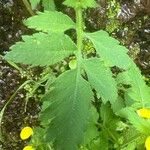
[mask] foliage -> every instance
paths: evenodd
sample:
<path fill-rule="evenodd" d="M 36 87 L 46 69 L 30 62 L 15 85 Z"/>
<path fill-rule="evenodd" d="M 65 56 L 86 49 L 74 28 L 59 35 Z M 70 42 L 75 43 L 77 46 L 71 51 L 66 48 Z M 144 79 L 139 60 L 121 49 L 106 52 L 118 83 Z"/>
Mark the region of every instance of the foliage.
<path fill-rule="evenodd" d="M 9 60 L 21 63 L 30 64 L 33 66 L 41 66 L 50 65 L 54 64 L 73 53 L 76 49 L 76 46 L 68 36 L 63 34 L 64 33 L 58 34 L 50 34 L 40 33 L 41 32 L 34 34 L 31 36 L 24 36 L 21 38 L 25 41 L 23 42 L 19 42 L 15 44 L 15 45 L 11 47 L 12 51 L 8 54 L 7 54 L 5 58 L 8 60 Z M 21 56 L 23 57 L 20 57 L 20 51 L 22 55 Z M 44 44 L 44 48 L 43 46 Z M 21 52 L 20 50 L 21 48 Z M 44 50 L 44 54 L 43 52 Z"/>
<path fill-rule="evenodd" d="M 35 9 L 40 1 L 41 0 L 30 0 L 31 5 L 32 9 Z"/>
<path fill-rule="evenodd" d="M 45 10 L 51 11 L 55 10 L 55 5 L 54 0 L 29 0 L 31 5 L 32 9 L 36 9 L 37 5 L 41 2 L 42 2 L 42 4 Z"/>
<path fill-rule="evenodd" d="M 76 13 L 76 24 L 69 16 L 57 11 L 48 11 L 40 12 L 24 21 L 25 25 L 39 32 L 29 36 L 22 36 L 22 41 L 17 43 L 11 47 L 11 51 L 4 56 L 6 60 L 33 66 L 55 67 L 55 65 L 59 63 L 65 58 L 69 67 L 68 58 L 71 56 L 75 57 L 76 63 L 75 67 L 70 67 L 70 70 L 66 70 L 61 74 L 52 82 L 48 83 L 51 79 L 44 80 L 46 91 L 42 99 L 43 104 L 40 115 L 41 127 L 36 130 L 37 134 L 33 135 L 32 144 L 39 149 L 73 150 L 82 149 L 88 150 L 109 149 L 133 149 L 143 143 L 138 142 L 135 140 L 127 141 L 124 133 L 133 127 L 132 131 L 135 129 L 138 133 L 135 139 L 139 137 L 139 135 L 145 138 L 146 136 L 150 135 L 149 128 L 149 121 L 139 117 L 135 110 L 144 107 L 150 108 L 150 92 L 149 88 L 145 83 L 141 74 L 138 68 L 128 54 L 128 49 L 125 47 L 120 45 L 119 41 L 110 36 L 107 32 L 102 30 L 91 33 L 84 32 L 83 14 L 83 10 L 89 7 L 95 7 L 97 3 L 93 0 L 66 0 L 64 4 L 75 9 Z M 83 42 L 84 39 L 89 40 L 96 51 L 95 53 L 95 57 L 90 56 L 84 49 Z M 70 29 L 76 29 L 77 37 L 77 41 L 68 36 L 65 31 Z M 42 137 L 37 132 L 41 133 Z"/>
<path fill-rule="evenodd" d="M 96 2 L 94 1 L 96 0 L 85 0 L 87 1 L 83 0 L 79 1 L 73 0 L 67 0 L 62 4 L 64 4 L 70 7 L 76 8 L 80 7 L 85 8 L 89 8 L 87 7 L 92 8 L 98 6 Z"/>
<path fill-rule="evenodd" d="M 52 12 L 46 11 L 44 13 L 40 12 L 39 11 L 38 15 L 28 18 L 25 22 L 25 26 L 26 24 L 29 28 L 33 28 L 40 31 L 47 32 L 56 32 L 61 33 L 66 30 L 71 28 L 75 28 L 75 23 L 66 15 L 60 12 L 50 11 Z M 47 20 L 46 22 L 43 20 Z M 38 25 L 37 23 L 38 21 Z"/>

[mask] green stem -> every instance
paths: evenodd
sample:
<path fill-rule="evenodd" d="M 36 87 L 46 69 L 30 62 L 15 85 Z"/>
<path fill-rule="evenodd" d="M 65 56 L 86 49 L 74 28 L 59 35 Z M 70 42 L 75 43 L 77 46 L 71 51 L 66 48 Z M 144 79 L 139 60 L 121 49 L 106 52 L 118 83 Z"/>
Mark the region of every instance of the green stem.
<path fill-rule="evenodd" d="M 32 9 L 30 4 L 29 4 L 28 0 L 22 0 L 26 8 L 30 14 L 32 16 L 36 15 L 35 14 Z"/>
<path fill-rule="evenodd" d="M 82 44 L 83 38 L 83 22 L 82 11 L 83 11 L 81 7 L 77 7 L 79 8 L 76 8 L 76 24 L 77 38 L 77 48 L 78 50 L 77 55 L 77 59 L 78 65 L 77 63 L 77 67 L 80 71 L 80 69 L 82 58 L 82 52 L 83 42 Z"/>
<path fill-rule="evenodd" d="M 8 105 L 12 102 L 14 97 L 15 97 L 19 90 L 20 90 L 26 85 L 31 82 L 34 82 L 32 80 L 28 80 L 26 81 L 20 86 L 19 87 L 13 94 L 12 96 L 11 94 L 11 96 L 5 105 L 0 112 L 0 141 L 4 140 L 3 139 L 2 134 L 1 128 L 2 130 L 2 121 L 4 113 Z"/>

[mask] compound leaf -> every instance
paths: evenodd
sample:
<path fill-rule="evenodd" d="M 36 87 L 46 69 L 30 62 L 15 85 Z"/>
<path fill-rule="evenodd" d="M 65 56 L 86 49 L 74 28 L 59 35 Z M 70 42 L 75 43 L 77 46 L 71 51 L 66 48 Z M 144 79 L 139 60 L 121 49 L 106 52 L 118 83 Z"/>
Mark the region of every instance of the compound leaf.
<path fill-rule="evenodd" d="M 71 28 L 75 28 L 75 24 L 71 19 L 70 17 L 60 12 L 54 11 L 46 11 L 44 12 L 38 12 L 38 14 L 29 18 L 28 19 L 24 21 L 25 25 L 29 26 L 28 27 L 28 28 L 32 28 L 40 31 L 49 32 L 63 32 Z"/>
<path fill-rule="evenodd" d="M 108 63 L 108 65 L 112 67 L 115 66 L 125 69 L 129 68 L 131 61 L 130 57 L 127 54 L 128 50 L 123 46 L 119 45 L 119 41 L 109 36 L 107 32 L 101 30 L 93 33 L 88 33 L 86 34 L 87 38 L 89 38 L 92 42 L 97 52 L 102 59 Z"/>
<path fill-rule="evenodd" d="M 93 94 L 90 86 L 89 85 L 81 76 L 77 71 L 78 70 L 72 70 L 66 72 L 59 76 L 55 82 L 51 85 L 54 89 L 48 93 L 47 94 L 44 98 L 43 100 L 45 101 L 49 101 L 50 102 L 50 106 L 45 109 L 42 113 L 41 116 L 41 120 L 48 117 L 52 119 L 50 124 L 47 130 L 46 138 L 48 142 L 51 141 L 55 142 L 54 143 L 54 147 L 57 149 L 66 150 L 77 150 L 77 148 L 81 143 L 83 139 L 85 129 L 86 129 L 89 117 L 89 112 L 91 100 L 93 100 Z"/>
<path fill-rule="evenodd" d="M 18 42 L 14 45 L 11 47 L 11 51 L 6 54 L 5 57 L 6 60 L 10 60 L 17 63 L 29 64 L 35 66 L 42 66 L 51 65 L 56 63 L 60 61 L 64 58 L 70 56 L 68 55 L 73 54 L 74 50 L 76 50 L 76 46 L 68 36 L 64 34 L 49 34 L 41 33 L 37 33 L 30 36 L 22 36 L 23 42 Z"/>
<path fill-rule="evenodd" d="M 76 0 L 66 0 L 63 4 L 68 6 L 71 7 L 76 8 L 80 6 L 80 7 L 85 8 L 85 9 L 89 7 L 90 8 L 97 7 L 98 6 L 95 0 L 80 0 L 80 2 L 79 2 Z"/>
<path fill-rule="evenodd" d="M 109 67 L 104 64 L 101 60 L 97 58 L 98 59 L 94 58 L 96 59 L 89 59 L 84 61 L 84 68 L 87 74 L 88 78 L 89 81 L 92 86 L 98 93 L 101 96 L 103 103 L 107 103 L 105 102 L 110 101 L 111 103 L 115 102 L 118 96 L 117 91 L 117 86 L 115 80 L 112 76 L 112 72 L 111 72 Z"/>

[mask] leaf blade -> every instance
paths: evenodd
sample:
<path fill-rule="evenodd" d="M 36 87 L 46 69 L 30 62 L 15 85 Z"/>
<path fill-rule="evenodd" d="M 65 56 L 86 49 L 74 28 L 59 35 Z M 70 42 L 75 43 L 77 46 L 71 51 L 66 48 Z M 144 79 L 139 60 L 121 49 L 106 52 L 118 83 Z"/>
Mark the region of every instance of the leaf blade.
<path fill-rule="evenodd" d="M 75 24 L 71 19 L 70 17 L 60 12 L 54 11 L 46 11 L 44 12 L 38 12 L 37 15 L 31 17 L 24 21 L 24 24 L 29 27 L 27 28 L 35 29 L 39 31 L 48 32 L 63 32 L 69 29 L 74 28 L 75 28 Z"/>
<path fill-rule="evenodd" d="M 139 69 L 136 65 L 132 63 L 132 66 L 127 70 L 119 74 L 118 77 L 121 83 L 121 80 L 123 84 L 127 84 L 132 86 L 126 90 L 125 93 L 126 97 L 129 96 L 130 98 L 130 99 L 134 100 L 134 102 L 138 103 L 142 106 L 139 107 L 143 107 L 145 106 L 146 108 L 147 103 L 149 106 L 150 102 L 150 92 L 149 87 L 148 87 L 143 79 L 143 78 Z"/>
<path fill-rule="evenodd" d="M 98 93 L 101 97 L 104 104 L 105 103 L 108 101 L 112 102 L 111 103 L 115 102 L 118 96 L 117 91 L 117 86 L 115 81 L 109 68 L 99 59 L 89 59 L 84 62 L 84 68 L 87 74 L 89 81 L 92 86 Z M 108 89 L 109 86 L 109 90 Z M 109 92 L 109 95 L 108 93 Z"/>
<path fill-rule="evenodd" d="M 130 68 L 129 67 L 131 63 L 131 60 L 129 56 L 127 54 L 128 50 L 123 46 L 119 45 L 119 41 L 109 36 L 108 33 L 102 30 L 92 33 L 87 33 L 85 36 L 91 40 L 97 52 L 102 59 L 107 62 L 110 67 L 116 66 L 124 69 Z"/>
<path fill-rule="evenodd" d="M 44 10 L 50 11 L 54 11 L 55 9 L 55 4 L 54 0 L 42 0 L 42 4 L 44 8 Z"/>
<path fill-rule="evenodd" d="M 41 118 L 41 119 L 48 116 L 46 115 L 49 114 L 49 117 L 54 119 L 50 122 L 50 126 L 47 131 L 47 136 L 46 136 L 48 141 L 54 140 L 54 145 L 56 149 L 69 150 L 76 150 L 77 148 L 81 143 L 83 139 L 84 131 L 85 130 L 88 118 L 88 110 L 90 105 L 90 101 L 93 99 L 93 95 L 90 87 L 88 83 L 79 75 L 78 76 L 77 70 L 72 70 L 66 72 L 60 76 L 58 78 L 54 84 L 52 85 L 55 87 L 53 91 L 49 93 L 48 94 L 44 99 L 44 100 L 48 101 L 50 98 L 52 102 L 50 106 L 42 113 Z"/>
<path fill-rule="evenodd" d="M 63 34 L 51 34 L 39 33 L 35 33 L 37 34 L 33 34 L 33 36 L 23 36 L 22 38 L 24 42 L 19 42 L 14 45 L 11 47 L 11 51 L 6 54 L 5 57 L 6 60 L 10 60 L 17 63 L 22 63 L 31 65 L 36 66 L 41 66 L 52 65 L 60 61 L 64 58 L 69 56 L 71 54 L 76 50 L 76 46 L 68 36 Z"/>

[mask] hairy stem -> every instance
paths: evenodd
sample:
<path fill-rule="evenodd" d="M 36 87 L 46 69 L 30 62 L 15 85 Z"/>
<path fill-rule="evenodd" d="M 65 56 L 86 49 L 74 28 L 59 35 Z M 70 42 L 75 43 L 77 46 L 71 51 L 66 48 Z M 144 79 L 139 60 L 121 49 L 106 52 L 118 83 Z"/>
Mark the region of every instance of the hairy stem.
<path fill-rule="evenodd" d="M 77 46 L 78 50 L 77 55 L 77 62 L 78 62 L 77 66 L 80 71 L 80 68 L 81 64 L 80 66 L 82 59 L 82 55 L 81 51 L 82 53 L 83 42 L 82 44 L 83 38 L 83 22 L 82 11 L 83 11 L 81 7 L 77 7 L 76 10 L 76 24 L 77 38 Z"/>

